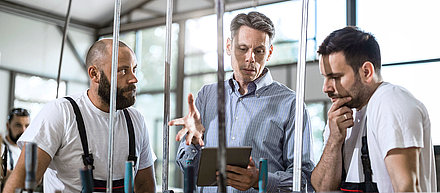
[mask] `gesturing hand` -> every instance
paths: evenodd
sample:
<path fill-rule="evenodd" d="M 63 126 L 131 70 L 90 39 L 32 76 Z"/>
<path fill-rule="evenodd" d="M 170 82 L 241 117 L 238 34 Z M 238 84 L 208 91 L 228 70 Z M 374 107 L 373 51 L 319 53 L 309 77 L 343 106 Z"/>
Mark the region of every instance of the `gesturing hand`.
<path fill-rule="evenodd" d="M 351 100 L 351 97 L 343 97 L 345 98 L 340 98 L 335 101 L 332 105 L 328 112 L 328 116 L 330 132 L 330 136 L 329 140 L 335 140 L 335 142 L 341 143 L 345 140 L 347 127 L 348 128 L 354 126 L 353 115 L 353 111 L 348 107 L 343 105 L 345 104 Z"/>
<path fill-rule="evenodd" d="M 176 137 L 176 141 L 180 141 L 185 135 L 186 133 L 186 144 L 189 145 L 192 143 L 197 145 L 204 146 L 204 143 L 202 137 L 205 130 L 201 122 L 200 115 L 200 114 L 196 107 L 194 103 L 194 98 L 192 94 L 188 94 L 188 99 L 189 113 L 185 117 L 172 120 L 167 124 L 170 126 L 183 126 L 183 128 L 177 133 Z"/>

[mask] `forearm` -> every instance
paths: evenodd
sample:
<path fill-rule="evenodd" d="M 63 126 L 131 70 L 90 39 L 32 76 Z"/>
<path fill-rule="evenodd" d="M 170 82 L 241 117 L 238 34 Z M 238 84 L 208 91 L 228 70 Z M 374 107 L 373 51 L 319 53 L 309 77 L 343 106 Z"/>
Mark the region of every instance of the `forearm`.
<path fill-rule="evenodd" d="M 135 178 L 135 185 L 134 183 L 135 188 L 135 192 L 140 193 L 152 193 L 156 192 L 156 182 L 154 172 L 154 167 L 152 166 L 149 167 L 138 171 L 138 172 Z"/>
<path fill-rule="evenodd" d="M 340 144 L 327 143 L 324 149 L 323 153 L 319 162 L 313 171 L 311 177 L 311 182 L 314 188 L 317 192 L 328 191 L 333 191 L 337 190 L 341 182 L 342 168 L 342 153 L 341 149 L 342 145 Z"/>
<path fill-rule="evenodd" d="M 9 176 L 5 186 L 3 190 L 3 192 L 15 192 L 15 189 L 20 188 L 24 188 L 25 171 L 24 164 L 22 160 L 23 159 L 19 159 L 17 164 L 11 175 Z"/>
<path fill-rule="evenodd" d="M 293 165 L 292 165 L 285 171 L 268 172 L 268 181 L 267 188 L 268 192 L 288 191 L 287 190 L 287 188 L 292 187 L 293 181 Z M 313 167 L 313 164 L 310 162 L 303 162 L 302 165 L 301 186 L 302 188 L 307 188 L 307 192 L 313 192 L 313 190 L 310 182 L 310 178 Z M 306 191 L 305 189 L 303 190 Z"/>

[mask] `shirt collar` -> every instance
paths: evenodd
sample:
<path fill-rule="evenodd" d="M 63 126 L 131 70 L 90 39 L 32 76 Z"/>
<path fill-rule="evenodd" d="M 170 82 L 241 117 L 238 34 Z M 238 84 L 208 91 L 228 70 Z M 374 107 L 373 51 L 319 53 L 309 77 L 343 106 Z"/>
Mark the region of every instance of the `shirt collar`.
<path fill-rule="evenodd" d="M 263 70 L 262 76 L 253 81 L 251 85 L 250 83 L 248 86 L 248 93 L 253 93 L 251 92 L 255 91 L 255 93 L 259 92 L 261 89 L 273 83 L 273 79 L 271 75 L 270 71 L 266 66 Z M 238 92 L 239 84 L 234 78 L 234 75 L 232 74 L 230 79 L 228 81 L 231 88 L 231 92 Z"/>

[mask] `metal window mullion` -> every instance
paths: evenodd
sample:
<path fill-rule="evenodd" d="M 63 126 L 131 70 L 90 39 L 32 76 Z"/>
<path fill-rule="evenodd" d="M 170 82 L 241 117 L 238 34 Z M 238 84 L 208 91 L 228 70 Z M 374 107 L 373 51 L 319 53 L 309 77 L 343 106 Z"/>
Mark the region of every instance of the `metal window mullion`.
<path fill-rule="evenodd" d="M 294 151 L 294 157 L 293 180 L 293 192 L 301 192 L 302 157 L 302 150 L 304 119 L 304 107 L 305 75 L 306 71 L 305 70 L 306 58 L 307 36 L 308 12 L 308 0 L 302 0 L 302 13 L 301 32 L 301 36 L 298 55 L 297 74 L 296 97 L 296 103 L 295 105 L 296 109 L 295 116 Z"/>

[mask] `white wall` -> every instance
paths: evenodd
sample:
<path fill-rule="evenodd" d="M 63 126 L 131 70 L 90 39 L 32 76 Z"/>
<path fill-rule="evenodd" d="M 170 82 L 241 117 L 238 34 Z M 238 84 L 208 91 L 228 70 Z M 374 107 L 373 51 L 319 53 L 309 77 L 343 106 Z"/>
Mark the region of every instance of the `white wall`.
<path fill-rule="evenodd" d="M 3 135 L 6 126 L 5 126 L 7 119 L 8 109 L 9 89 L 9 83 L 10 73 L 7 71 L 0 70 L 0 91 L 1 89 L 0 96 L 0 134 Z M 1 65 L 1 60 L 0 63 Z"/>
<path fill-rule="evenodd" d="M 0 39 L 1 67 L 8 69 L 53 77 L 57 76 L 58 67 L 60 56 L 62 38 L 62 34 L 57 26 L 3 12 L 0 12 Z M 62 73 L 62 78 L 68 80 L 73 80 L 87 82 L 88 79 L 85 72 L 79 64 L 72 51 L 66 43 L 64 49 Z M 94 34 L 90 32 L 77 29 L 71 27 L 68 34 L 71 36 L 76 48 L 81 56 L 84 58 L 87 49 L 94 42 Z"/>
<path fill-rule="evenodd" d="M 62 34 L 57 26 L 39 21 L 3 12 L 0 12 L 0 103 L 0 133 L 4 132 L 7 117 L 10 81 L 10 71 L 22 72 L 54 78 L 56 78 L 58 69 L 62 38 Z M 61 75 L 61 79 L 75 82 L 69 82 L 67 93 L 77 92 L 81 87 L 83 89 L 88 87 L 88 77 L 85 71 L 74 55 L 72 50 L 66 43 L 64 49 L 63 63 Z M 74 46 L 84 61 L 88 48 L 94 41 L 94 33 L 90 31 L 86 31 L 71 27 L 68 33 L 73 42 Z M 20 85 L 20 82 L 15 83 Z"/>

